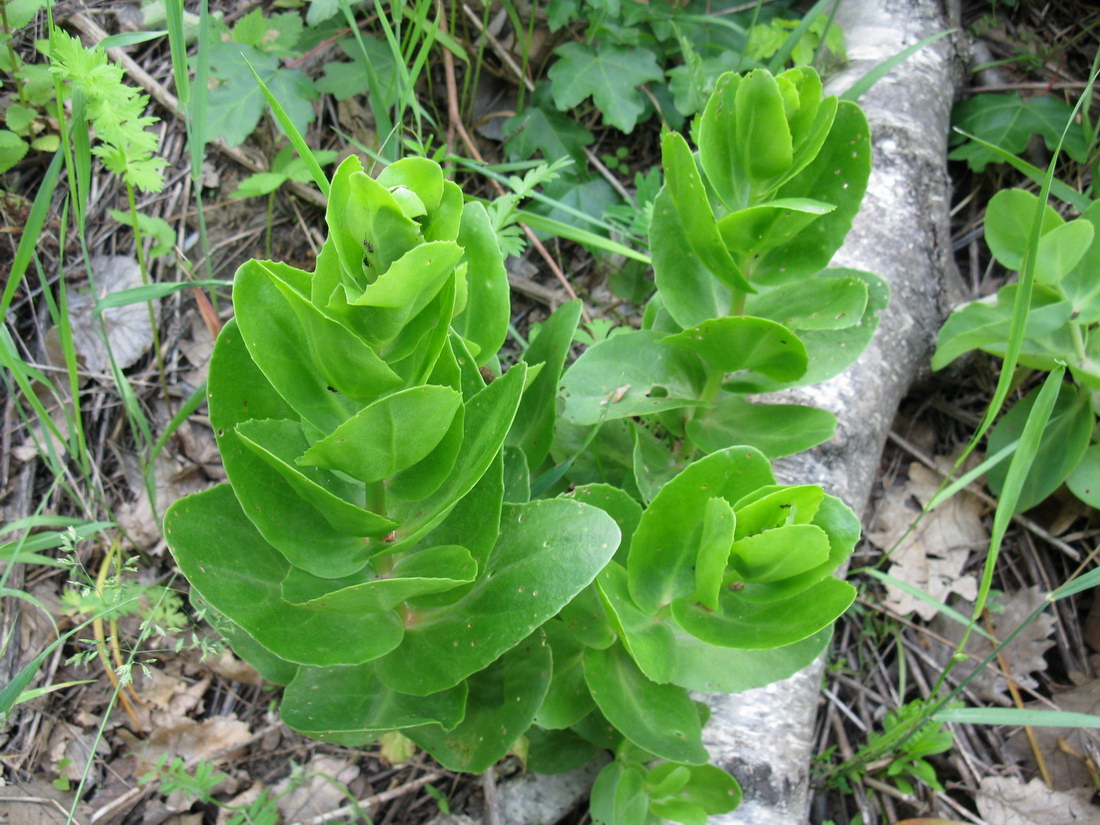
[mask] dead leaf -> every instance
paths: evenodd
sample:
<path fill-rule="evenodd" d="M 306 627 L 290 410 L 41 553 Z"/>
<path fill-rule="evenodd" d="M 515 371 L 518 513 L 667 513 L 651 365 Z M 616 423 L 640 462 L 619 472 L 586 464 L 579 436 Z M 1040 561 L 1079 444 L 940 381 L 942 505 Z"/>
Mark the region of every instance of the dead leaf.
<path fill-rule="evenodd" d="M 915 587 L 944 603 L 952 592 L 973 601 L 977 594 L 977 582 L 974 576 L 962 574 L 971 552 L 986 545 L 989 538 L 982 520 L 982 505 L 978 500 L 964 493 L 955 496 L 927 514 L 906 537 L 910 526 L 938 489 L 941 477 L 915 461 L 909 467 L 908 478 L 897 482 L 887 490 L 879 505 L 866 538 L 885 552 L 901 541 L 891 558 L 890 575 Z M 936 608 L 887 583 L 886 606 L 902 615 L 917 614 L 927 622 L 938 614 Z M 951 458 L 942 455 L 935 460 L 945 472 L 954 464 Z"/>
<path fill-rule="evenodd" d="M 273 788 L 274 792 L 279 798 L 278 806 L 286 822 L 295 822 L 329 812 L 347 803 L 346 786 L 359 777 L 360 769 L 346 761 L 331 756 L 315 755 L 303 770 L 305 777 L 301 784 L 294 786 L 295 781 L 302 781 L 292 776 L 284 779 Z"/>
<path fill-rule="evenodd" d="M 62 825 L 69 821 L 68 814 L 72 807 L 73 793 L 59 790 L 49 782 L 35 778 L 12 785 L 6 785 L 0 788 L 0 820 L 4 825 Z M 74 814 L 81 823 L 90 821 L 91 809 L 86 803 L 79 803 Z"/>
<path fill-rule="evenodd" d="M 1032 731 L 1038 743 L 1040 751 L 1051 773 L 1055 790 L 1065 790 L 1092 786 L 1092 777 L 1082 757 L 1100 760 L 1100 732 L 1076 727 L 1034 727 Z M 1100 680 L 1093 680 L 1084 684 L 1054 695 L 1053 700 L 1060 710 L 1095 715 L 1100 714 Z M 1034 755 L 1021 728 L 1008 739 L 1008 751 L 1025 765 L 1037 770 Z M 1030 709 L 1050 709 L 1048 704 L 1031 701 L 1024 706 Z M 1060 739 L 1080 756 L 1066 751 L 1059 744 Z"/>
<path fill-rule="evenodd" d="M 190 315 L 190 335 L 181 337 L 177 346 L 194 368 L 182 375 L 183 380 L 192 386 L 198 386 L 208 377 L 209 363 L 213 351 L 215 339 L 197 311 L 193 311 Z"/>
<path fill-rule="evenodd" d="M 1002 652 L 1016 682 L 1023 688 L 1034 689 L 1039 683 L 1030 675 L 1047 669 L 1044 653 L 1056 643 L 1048 638 L 1054 630 L 1055 618 L 1048 612 L 1042 614 L 1022 631 Z M 1007 638 L 1045 599 L 1045 592 L 1037 584 L 1000 599 L 1003 609 L 992 613 L 993 635 L 1000 639 Z M 1006 706 L 1011 704 L 1005 679 L 995 668 L 987 668 L 970 682 L 970 688 L 985 700 Z M 972 657 L 957 665 L 954 674 L 961 678 L 968 676 L 993 650 L 993 644 L 983 636 L 972 634 L 966 650 Z M 930 624 L 932 630 L 954 643 L 961 640 L 964 628 L 956 622 L 938 614 Z M 933 656 L 942 666 L 955 648 L 938 646 L 933 649 Z M 960 601 L 952 605 L 969 617 L 973 607 Z"/>
<path fill-rule="evenodd" d="M 95 256 L 90 263 L 95 277 L 94 293 L 91 286 L 69 298 L 70 319 L 75 350 L 89 372 L 104 374 L 109 373 L 111 364 L 103 337 L 104 331 L 116 364 L 122 369 L 132 366 L 153 344 L 153 328 L 148 303 L 141 302 L 103 310 L 101 324 L 94 312 L 96 302 L 110 294 L 142 285 L 140 269 L 136 260 L 128 256 Z M 157 302 L 153 302 L 155 318 Z"/>
<path fill-rule="evenodd" d="M 148 730 L 166 729 L 174 727 L 202 706 L 202 700 L 211 682 L 210 676 L 196 681 L 182 678 L 179 672 L 182 662 L 173 662 L 163 669 L 151 669 L 143 675 L 136 689 L 145 705 L 137 709 L 143 729 Z"/>
<path fill-rule="evenodd" d="M 159 759 L 166 753 L 169 759 L 179 756 L 190 766 L 200 761 L 209 761 L 227 757 L 251 740 L 251 735 L 247 724 L 232 715 L 207 718 L 201 722 L 183 718 L 176 726 L 156 730 L 145 740 L 138 740 L 123 730 L 118 731 L 121 738 L 127 739 L 132 754 L 135 758 L 135 779 L 153 769 Z"/>
<path fill-rule="evenodd" d="M 148 490 L 140 480 L 134 486 L 136 500 L 125 502 L 116 510 L 117 521 L 135 545 L 143 549 L 154 546 L 161 540 L 160 525 L 160 516 L 170 505 L 183 496 L 205 489 L 210 484 L 202 474 L 195 471 L 195 467 L 176 458 L 163 450 L 156 460 L 154 467 L 154 486 L 156 501 L 156 513 Z"/>
<path fill-rule="evenodd" d="M 110 747 L 104 739 L 90 732 L 86 732 L 75 726 L 62 722 L 54 727 L 49 736 L 48 755 L 49 763 L 59 776 L 65 778 L 75 785 L 85 773 L 88 763 L 94 756 L 93 751 L 101 755 L 110 755 Z M 99 778 L 96 770 L 90 770 L 88 774 L 88 784 L 93 787 Z"/>
<path fill-rule="evenodd" d="M 1006 777 L 987 777 L 981 781 L 976 800 L 980 815 L 993 825 L 1084 825 L 1100 821 L 1100 809 L 1090 803 L 1092 792 L 1084 789 L 1069 791 L 1050 791 L 1038 777 L 1025 785 L 1018 780 Z"/>
<path fill-rule="evenodd" d="M 244 684 L 261 687 L 267 683 L 253 665 L 236 657 L 228 647 L 224 647 L 218 657 L 203 654 L 199 649 L 186 650 L 181 652 L 182 658 L 187 662 L 190 672 L 203 672 L 216 674 L 231 681 L 240 682 Z M 216 640 L 217 636 L 211 636 L 211 641 Z"/>

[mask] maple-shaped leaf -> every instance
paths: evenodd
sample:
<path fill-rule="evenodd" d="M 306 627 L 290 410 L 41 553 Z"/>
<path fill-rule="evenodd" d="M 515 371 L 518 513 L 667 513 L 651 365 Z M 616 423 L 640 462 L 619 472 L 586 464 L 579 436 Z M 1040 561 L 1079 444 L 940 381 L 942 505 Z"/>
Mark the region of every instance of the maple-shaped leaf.
<path fill-rule="evenodd" d="M 249 68 L 249 63 L 283 107 L 299 131 L 303 133 L 316 116 L 311 103 L 318 95 L 309 77 L 300 71 L 280 66 L 278 59 L 249 46 L 234 42 L 218 42 L 210 47 L 211 72 L 222 83 L 209 93 L 207 100 L 207 127 L 210 137 L 223 137 L 229 145 L 240 145 L 255 128 L 267 105 L 264 97 Z"/>
<path fill-rule="evenodd" d="M 533 96 L 530 105 L 523 111 L 505 121 L 502 128 L 507 137 L 506 147 L 521 158 L 531 158 L 536 151 L 541 151 L 543 157 L 549 161 L 568 156 L 572 157 L 578 168 L 585 167 L 583 148 L 595 141 L 592 133 L 580 123 L 551 108 L 545 94 L 539 94 L 546 87 L 540 87 Z"/>
<path fill-rule="evenodd" d="M 1041 135 L 1048 149 L 1053 151 L 1072 114 L 1072 108 L 1065 102 L 1050 95 L 1039 95 L 1024 100 L 1018 92 L 1003 94 L 978 94 L 955 107 L 953 118 L 956 127 L 970 133 L 1011 153 L 1018 154 L 1025 150 L 1032 135 Z M 949 159 L 966 161 L 972 170 L 981 171 L 987 163 L 1002 161 L 993 151 L 973 141 L 966 140 L 949 154 Z M 1086 152 L 1083 128 L 1080 123 L 1071 123 L 1062 147 L 1064 152 L 1078 162 L 1085 162 Z"/>
<path fill-rule="evenodd" d="M 1051 791 L 1038 776 L 1025 785 L 1022 781 L 1011 777 L 990 776 L 981 780 L 976 799 L 978 810 L 985 821 L 1002 825 L 1073 825 L 1097 821 L 1098 812 L 1096 806 L 1092 804 L 1093 788 L 1077 788 L 1071 791 Z"/>
<path fill-rule="evenodd" d="M 303 29 L 303 22 L 298 14 L 291 12 L 276 14 L 265 18 L 261 9 L 257 8 L 237 21 L 232 32 L 232 39 L 237 42 L 256 47 L 262 51 L 282 55 L 288 54 L 298 41 Z"/>
<path fill-rule="evenodd" d="M 1047 670 L 1045 653 L 1057 643 L 1051 638 L 1057 620 L 1047 611 L 1023 628 L 1003 650 L 1000 655 L 1017 685 L 1024 690 L 1035 690 L 1040 682 L 1031 674 Z M 1023 624 L 1033 612 L 1045 602 L 1045 592 L 1037 584 L 1004 596 L 992 608 L 988 619 L 982 621 L 982 629 L 989 630 L 999 640 L 1006 639 Z M 983 669 L 968 680 L 970 690 L 986 701 L 1007 706 L 1010 702 L 1007 683 L 998 666 Z M 930 623 L 931 630 L 947 640 L 948 644 L 934 647 L 931 652 L 934 659 L 944 665 L 963 635 L 963 626 L 938 614 Z M 958 664 L 953 674 L 966 679 L 993 650 L 992 641 L 975 633 L 970 638 L 966 650 L 970 658 Z M 953 600 L 952 606 L 968 617 L 972 611 L 972 603 Z"/>
<path fill-rule="evenodd" d="M 590 96 L 601 111 L 605 122 L 629 134 L 645 109 L 645 101 L 639 89 L 642 84 L 663 80 L 664 74 L 656 60 L 655 54 L 647 49 L 605 45 L 594 48 L 588 44 L 569 42 L 559 47 L 555 53 L 559 58 L 548 72 L 554 104 L 561 112 L 574 107 Z"/>
<path fill-rule="evenodd" d="M 883 551 L 894 549 L 888 574 L 944 603 L 952 592 L 972 600 L 977 595 L 977 581 L 973 575 L 965 572 L 970 556 L 984 547 L 989 537 L 983 523 L 983 508 L 980 501 L 966 495 L 955 496 L 928 513 L 913 527 L 922 507 L 928 503 L 938 490 L 940 477 L 920 464 L 914 463 L 909 467 L 908 478 L 899 479 L 886 490 L 876 510 L 867 539 Z M 938 615 L 935 607 L 888 583 L 885 604 L 903 617 L 915 613 L 927 621 Z M 936 465 L 949 470 L 953 462 L 949 457 L 939 456 Z"/>
<path fill-rule="evenodd" d="M 338 101 L 370 92 L 369 83 L 363 53 L 355 39 L 345 38 L 337 44 L 340 49 L 352 61 L 334 61 L 324 64 L 324 74 L 315 85 L 319 91 L 331 95 Z M 387 44 L 378 38 L 363 33 L 362 42 L 379 85 L 378 93 L 384 101 L 394 101 L 396 97 L 396 87 L 397 79 L 392 52 Z"/>

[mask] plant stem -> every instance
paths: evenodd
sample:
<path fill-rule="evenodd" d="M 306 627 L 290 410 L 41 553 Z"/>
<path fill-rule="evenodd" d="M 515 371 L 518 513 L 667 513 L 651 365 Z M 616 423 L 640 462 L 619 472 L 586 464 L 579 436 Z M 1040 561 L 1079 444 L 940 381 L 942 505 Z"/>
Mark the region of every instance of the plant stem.
<path fill-rule="evenodd" d="M 265 256 L 270 260 L 272 256 L 272 231 L 275 190 L 268 194 L 267 207 L 267 215 L 265 237 Z"/>
<path fill-rule="evenodd" d="M 143 285 L 148 286 L 150 282 L 143 246 L 143 240 L 139 227 L 135 196 L 133 186 L 127 180 L 126 190 L 137 259 Z M 151 328 L 158 376 L 163 393 L 167 393 L 163 353 L 160 342 L 155 310 L 151 299 L 147 304 Z"/>
<path fill-rule="evenodd" d="M 1080 325 L 1076 323 L 1070 323 L 1070 330 L 1074 348 L 1079 364 L 1084 365 L 1087 360 L 1087 355 Z"/>

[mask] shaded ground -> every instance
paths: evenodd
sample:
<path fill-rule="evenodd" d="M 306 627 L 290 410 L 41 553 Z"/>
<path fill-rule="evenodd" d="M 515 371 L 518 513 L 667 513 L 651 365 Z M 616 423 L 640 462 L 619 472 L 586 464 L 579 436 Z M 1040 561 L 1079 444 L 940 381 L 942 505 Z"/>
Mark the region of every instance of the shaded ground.
<path fill-rule="evenodd" d="M 0 814 L 13 823 L 58 823 L 75 800 L 79 823 L 150 825 L 241 821 L 310 823 L 353 817 L 355 799 L 375 823 L 422 823 L 444 810 L 481 806 L 481 786 L 440 770 L 422 755 L 400 754 L 398 742 L 364 752 L 317 744 L 289 731 L 277 721 L 277 693 L 224 650 L 179 594 L 184 588 L 156 528 L 156 517 L 174 498 L 224 478 L 201 407 L 164 445 L 149 486 L 141 476 L 138 456 L 151 445 L 137 442 L 114 385 L 103 369 L 87 361 L 78 391 L 91 464 L 81 472 L 73 456 L 59 456 L 60 478 L 49 466 L 46 442 L 32 438 L 25 399 L 7 382 L 0 447 L 0 523 L 8 525 L 37 512 L 114 518 L 122 530 L 116 546 L 95 533 L 54 555 L 74 559 L 74 566 L 12 565 L 3 586 L 38 601 L 5 597 L 1 636 L 11 640 L 0 659 L 0 681 L 6 681 L 55 637 L 48 612 L 63 630 L 121 601 L 141 607 L 87 628 L 48 657 L 34 686 L 81 682 L 20 705 L 0 737 L 5 786 L 0 791 Z M 951 624 L 873 578 L 857 575 L 863 597 L 838 627 L 817 731 L 822 785 L 814 806 L 814 822 L 888 822 L 919 815 L 978 821 L 974 801 L 989 776 L 1029 780 L 1038 770 L 1033 751 L 1018 730 L 955 726 L 954 748 L 928 757 L 934 784 L 908 775 L 911 792 L 890 775 L 888 758 L 845 776 L 834 769 L 883 728 L 886 712 L 929 693 L 958 635 Z M 882 492 L 852 569 L 880 563 L 939 481 L 936 472 L 965 444 L 988 400 L 997 366 L 983 357 L 929 380 L 901 410 L 882 467 Z M 1096 654 L 1100 647 L 1100 615 L 1087 592 L 1058 603 L 965 697 L 973 705 L 1037 704 L 1093 713 L 1100 701 Z M 1069 3 L 1015 9 L 974 3 L 965 22 L 984 42 L 1000 76 L 978 75 L 982 89 L 1059 90 L 1072 97 L 1084 84 L 1096 45 L 1097 11 Z M 188 289 L 160 302 L 161 373 L 140 310 L 119 326 L 137 352 L 126 374 L 155 439 L 202 381 L 216 329 L 228 316 L 227 292 L 214 302 Z M 988 627 L 994 635 L 1023 616 L 1093 553 L 1096 517 L 1068 497 L 1056 496 L 1008 536 L 995 585 L 1003 594 Z M 973 597 L 992 509 L 978 491 L 925 523 L 884 570 L 945 600 Z M 263 201 L 228 198 L 247 171 L 231 156 L 210 150 L 206 197 L 213 277 L 227 279 L 243 260 L 264 256 L 268 220 Z M 955 235 L 959 265 L 975 296 L 992 294 L 1006 276 L 991 263 L 979 233 L 984 204 L 994 191 L 1019 182 L 997 166 L 978 176 L 956 165 Z M 198 259 L 182 128 L 163 114 L 169 186 L 138 206 L 178 228 L 184 255 Z M 64 371 L 37 274 L 20 288 L 7 321 L 25 359 L 53 378 Z M 308 269 L 323 235 L 321 210 L 284 189 L 273 200 L 270 256 Z M 613 297 L 606 283 L 610 265 L 569 244 L 548 243 L 548 251 L 596 317 L 636 317 L 637 308 Z M 0 271 L 7 271 L 48 160 L 32 156 L 5 176 L 6 192 L 0 203 Z M 513 267 L 514 324 L 521 335 L 567 294 L 543 259 L 531 252 Z M 1035 744 L 1062 790 L 1090 788 L 1100 756 L 1095 738 L 1077 731 L 1063 740 L 1045 733 Z M 106 213 L 126 203 L 115 176 L 97 173 L 86 244 L 95 255 L 131 256 L 131 234 Z M 53 213 L 37 247 L 44 279 L 55 290 L 60 279 L 81 291 L 80 244 Z M 332 127 L 363 133 L 364 109 L 326 101 L 309 136 L 312 147 L 343 149 Z M 134 47 L 131 57 L 167 87 L 171 68 L 163 45 Z M 639 136 L 630 161 L 639 170 L 656 163 L 656 127 Z M 277 142 L 269 123 L 256 132 L 244 152 L 270 157 Z M 42 401 L 62 429 L 65 394 L 40 387 Z M 170 254 L 152 264 L 155 281 L 180 279 Z M 117 16 L 92 8 L 86 14 L 111 33 L 119 29 Z M 487 159 L 498 157 L 499 144 L 475 131 L 472 140 Z M 222 776 L 187 779 L 201 763 Z M 133 683 L 119 688 L 114 672 L 120 664 Z M 481 180 L 466 187 L 490 198 L 494 192 Z M 598 136 L 612 149 L 616 135 L 608 129 Z M 432 103 L 445 124 L 446 100 Z M 486 66 L 508 76 L 489 54 Z M 157 769 L 161 781 L 140 782 Z M 119 556 L 133 560 L 119 573 Z"/>

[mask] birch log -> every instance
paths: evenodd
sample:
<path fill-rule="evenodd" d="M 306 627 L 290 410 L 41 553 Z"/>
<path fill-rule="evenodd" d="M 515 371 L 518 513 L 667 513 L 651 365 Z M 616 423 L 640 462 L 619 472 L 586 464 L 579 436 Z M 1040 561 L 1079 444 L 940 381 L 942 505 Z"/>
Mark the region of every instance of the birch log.
<path fill-rule="evenodd" d="M 889 281 L 893 295 L 871 345 L 855 365 L 841 375 L 821 385 L 783 394 L 785 399 L 827 408 L 838 416 L 837 437 L 816 449 L 778 463 L 775 471 L 781 483 L 817 483 L 844 500 L 861 516 L 866 508 L 886 438 L 897 409 L 917 375 L 926 368 L 938 328 L 960 296 L 948 228 L 950 185 L 945 162 L 951 109 L 962 71 L 957 41 L 951 35 L 917 52 L 866 93 L 859 101 L 870 121 L 873 147 L 872 172 L 863 206 L 834 264 L 875 272 Z M 735 813 L 711 819 L 714 825 L 790 825 L 805 822 L 809 796 L 808 771 L 824 661 L 820 660 L 788 680 L 745 693 L 706 696 L 713 712 L 704 740 L 715 762 L 734 774 L 745 788 L 745 801 Z M 881 61 L 950 26 L 939 4 L 928 0 L 842 0 L 836 19 L 844 32 L 850 62 L 843 73 L 828 80 L 827 92 L 839 94 Z"/>
<path fill-rule="evenodd" d="M 849 371 L 822 385 L 785 393 L 783 400 L 811 404 L 834 411 L 838 417 L 837 436 L 819 448 L 779 463 L 775 471 L 781 483 L 818 483 L 847 502 L 860 515 L 865 510 L 886 438 L 898 405 L 928 361 L 938 327 L 961 296 L 951 250 L 948 222 L 950 185 L 946 168 L 946 149 L 951 108 L 960 81 L 962 62 L 958 42 L 952 35 L 918 51 L 859 99 L 872 125 L 873 168 L 864 205 L 834 265 L 873 271 L 889 281 L 893 295 L 869 349 Z M 745 799 L 738 811 L 711 819 L 711 825 L 795 825 L 806 822 L 809 793 L 808 771 L 824 661 L 820 660 L 783 682 L 739 694 L 703 696 L 713 710 L 704 738 L 713 761 L 731 772 L 744 785 Z M 849 63 L 845 71 L 829 80 L 828 93 L 839 94 L 877 64 L 951 25 L 939 3 L 929 0 L 842 0 L 836 19 L 844 32 Z M 508 825 L 546 825 L 565 815 L 579 800 L 576 784 L 533 780 L 540 793 L 532 794 L 532 780 L 500 786 L 501 804 L 508 810 Z"/>

